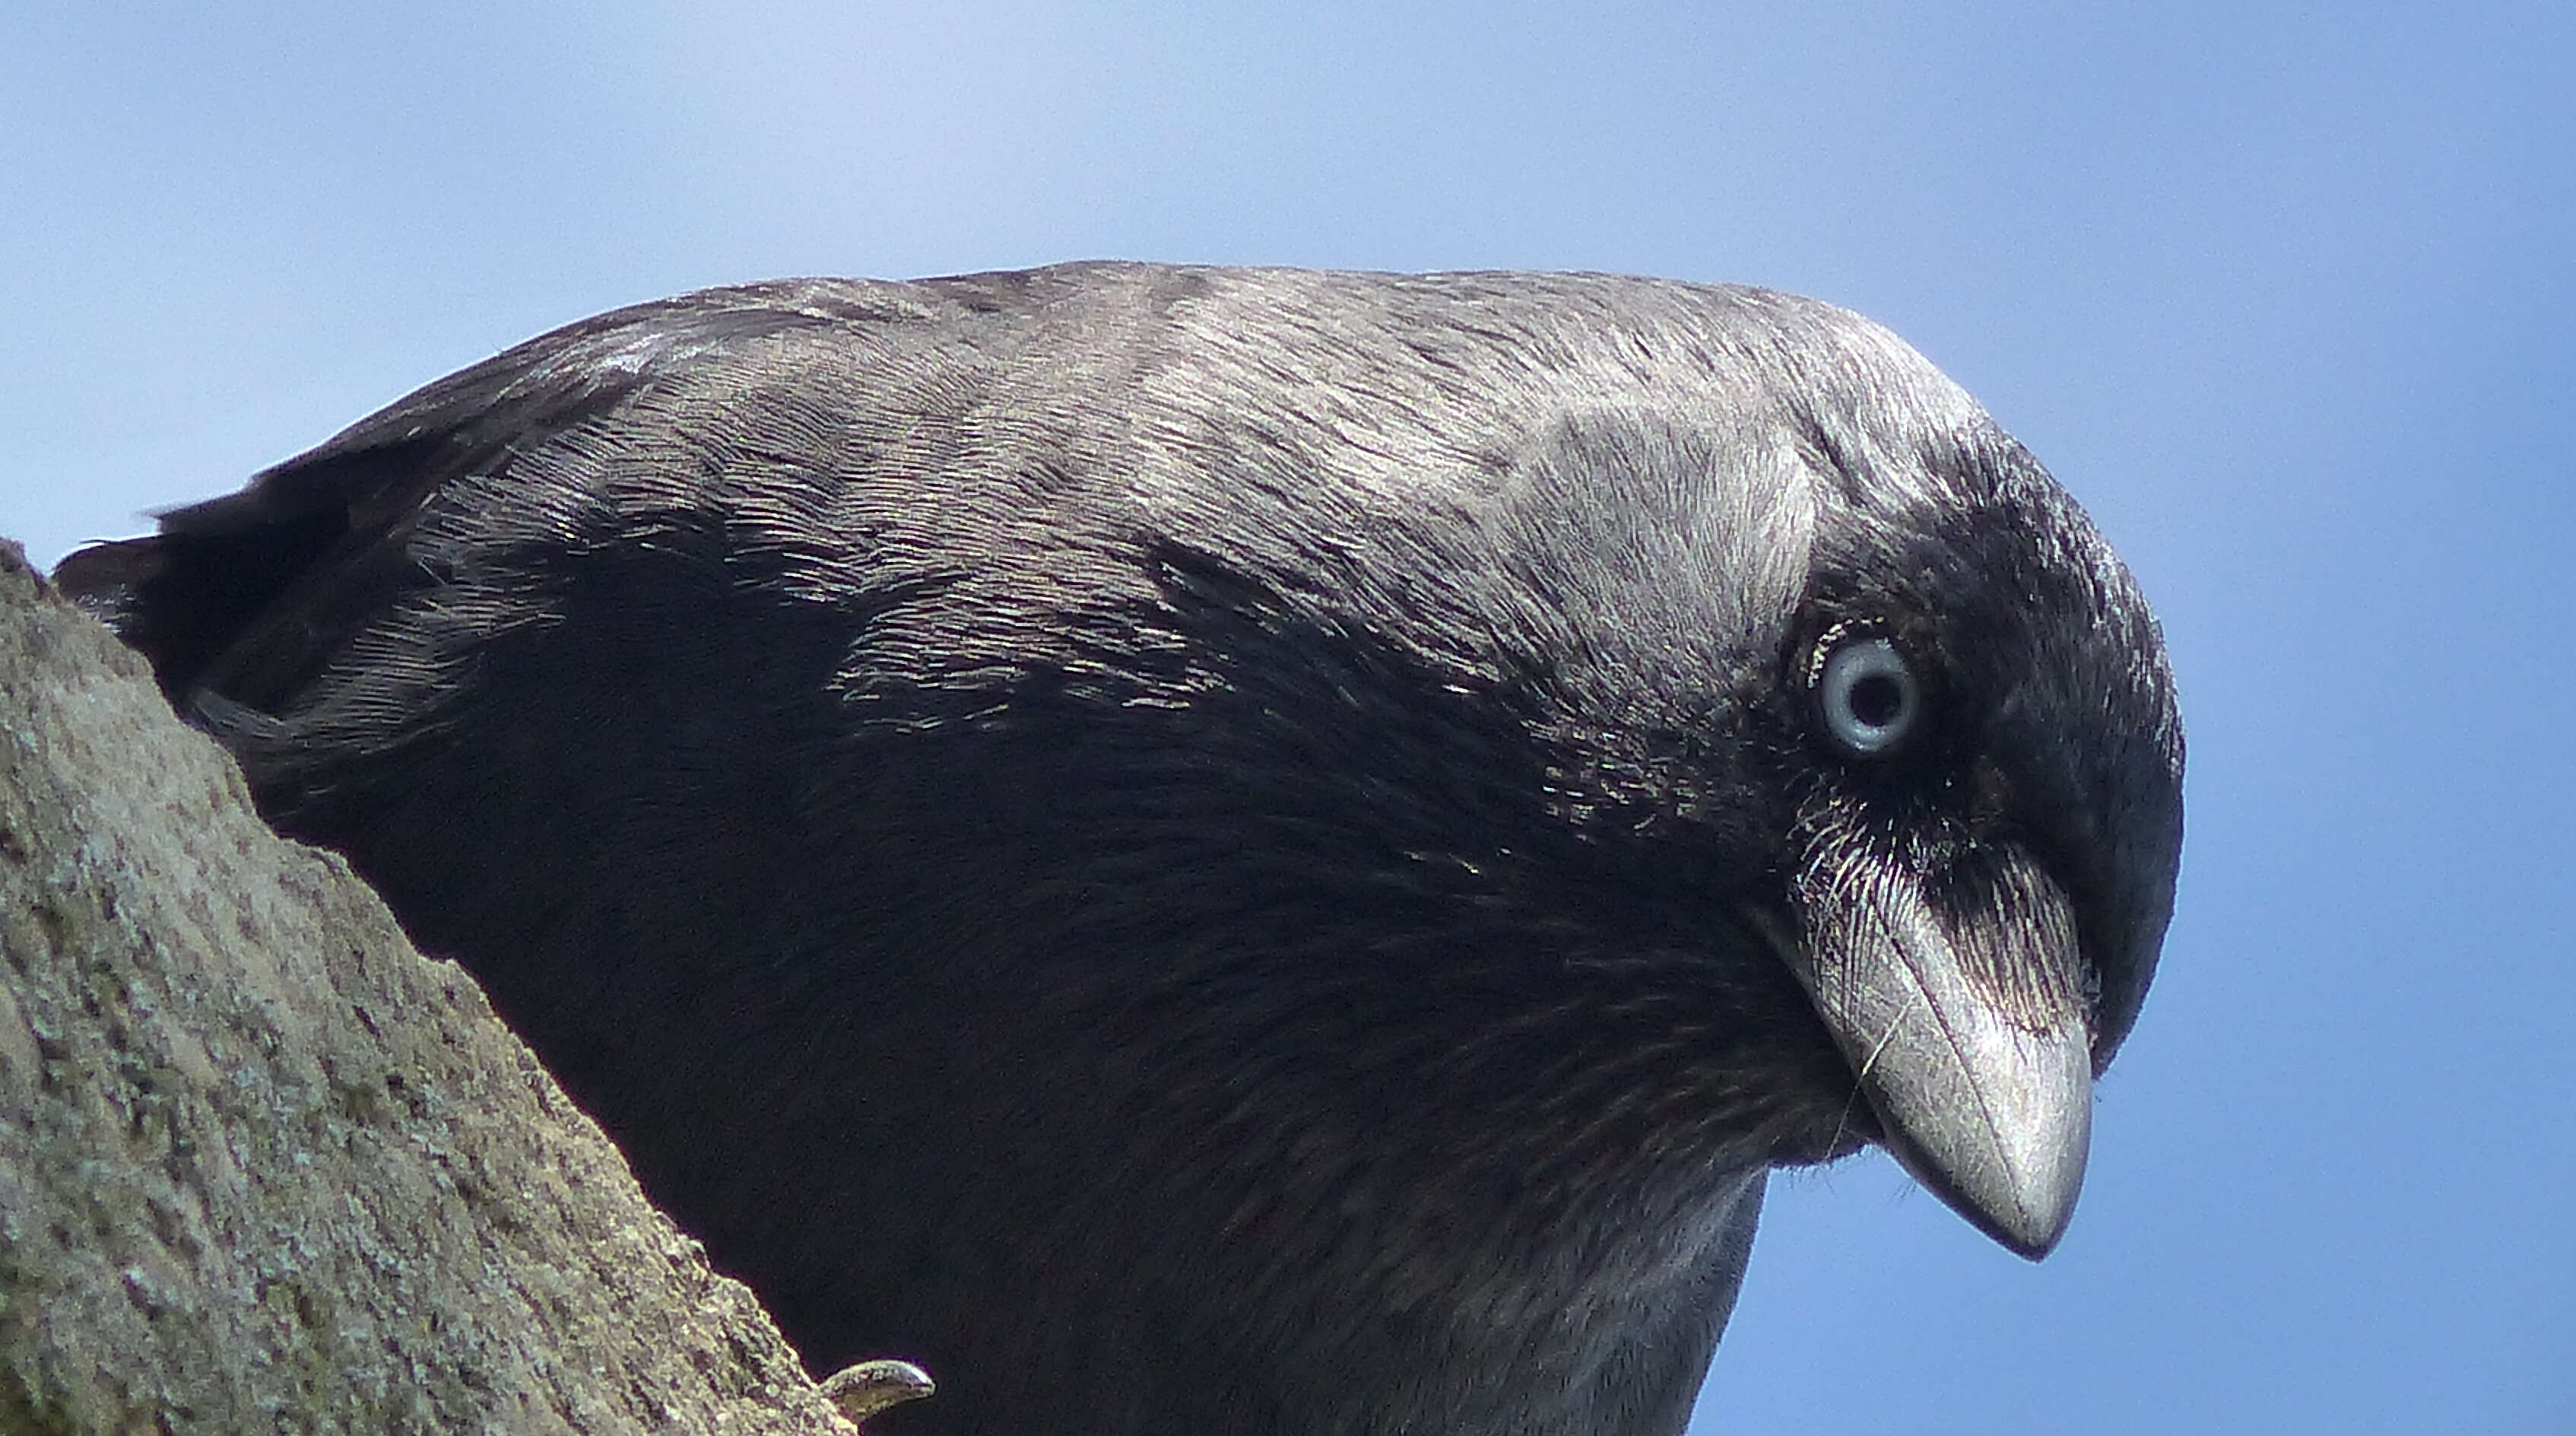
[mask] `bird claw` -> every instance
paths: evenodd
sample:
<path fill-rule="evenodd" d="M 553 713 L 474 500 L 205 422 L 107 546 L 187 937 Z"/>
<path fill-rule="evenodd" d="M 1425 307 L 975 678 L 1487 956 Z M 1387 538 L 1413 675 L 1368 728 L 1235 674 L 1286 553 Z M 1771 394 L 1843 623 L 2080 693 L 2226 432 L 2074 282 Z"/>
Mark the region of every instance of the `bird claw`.
<path fill-rule="evenodd" d="M 888 1408 L 935 1394 L 936 1387 L 929 1375 L 916 1365 L 902 1360 L 881 1359 L 858 1362 L 823 1379 L 819 1386 L 843 1416 L 857 1425 Z"/>

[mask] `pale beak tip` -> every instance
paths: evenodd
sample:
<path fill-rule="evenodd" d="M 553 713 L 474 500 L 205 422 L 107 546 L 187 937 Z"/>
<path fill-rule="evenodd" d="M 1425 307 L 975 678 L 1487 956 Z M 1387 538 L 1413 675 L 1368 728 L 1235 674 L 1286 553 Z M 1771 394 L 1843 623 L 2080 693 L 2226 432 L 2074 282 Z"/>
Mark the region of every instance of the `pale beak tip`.
<path fill-rule="evenodd" d="M 2090 1148 L 2090 1072 L 2068 1064 L 2033 1064 L 2056 1080 L 2040 1080 L 2015 1092 L 2010 1115 L 1995 1113 L 1983 1102 L 1954 1102 L 1903 1113 L 1881 1111 L 1889 1148 L 1910 1174 L 1976 1227 L 2016 1254 L 2036 1262 L 2056 1247 L 2070 1223 L 2082 1186 Z"/>

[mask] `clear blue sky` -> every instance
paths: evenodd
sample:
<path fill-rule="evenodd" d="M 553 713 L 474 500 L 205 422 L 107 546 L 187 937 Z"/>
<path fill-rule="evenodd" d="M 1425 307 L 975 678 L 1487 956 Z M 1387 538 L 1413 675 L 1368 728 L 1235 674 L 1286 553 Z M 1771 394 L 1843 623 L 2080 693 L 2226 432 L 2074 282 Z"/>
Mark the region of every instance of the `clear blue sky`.
<path fill-rule="evenodd" d="M 2576 1432 L 2576 684 L 2576 561 L 2576 7 L 1769 5 L 851 5 L 387 6 L 339 4 L 8 6 L 0 22 L 0 525 L 49 563 L 78 540 L 135 531 L 141 508 L 220 491 L 439 373 L 585 312 L 705 284 L 797 272 L 917 275 L 1099 256 L 1395 268 L 1576 267 L 1755 282 L 1827 296 L 1887 321 L 1969 386 L 2086 501 L 2160 607 L 2180 672 L 2193 749 L 2181 908 L 2140 1031 L 2102 1091 L 2091 1185 L 2064 1248 L 2039 1267 L 2006 1256 L 1874 1157 L 1780 1183 L 1701 1426 L 1740 1432 Z"/>

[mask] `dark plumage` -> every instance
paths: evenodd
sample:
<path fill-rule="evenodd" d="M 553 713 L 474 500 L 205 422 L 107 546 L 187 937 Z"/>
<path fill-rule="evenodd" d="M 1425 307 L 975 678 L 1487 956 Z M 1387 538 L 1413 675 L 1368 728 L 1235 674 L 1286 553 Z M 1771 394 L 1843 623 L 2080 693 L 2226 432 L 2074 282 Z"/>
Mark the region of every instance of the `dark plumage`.
<path fill-rule="evenodd" d="M 59 575 L 152 656 L 171 694 L 239 754 L 273 822 L 351 854 L 426 948 L 459 956 L 721 1265 L 753 1282 L 818 1369 L 871 1353 L 921 1360 L 944 1394 L 881 1418 L 888 1431 L 1634 1433 L 1678 1431 L 1736 1291 L 1766 1171 L 1881 1141 L 1973 1221 L 2028 1255 L 2054 1244 L 2080 1182 L 2091 1080 L 2133 1022 L 2167 921 L 2179 845 L 2181 740 L 2159 633 L 2125 571 L 2042 467 L 1910 349 L 1851 314 L 1777 293 L 1589 276 L 1374 276 L 1101 264 L 911 283 L 788 282 L 706 292 L 580 322 L 427 388 L 225 498 L 167 515 L 159 536 L 75 554 Z"/>

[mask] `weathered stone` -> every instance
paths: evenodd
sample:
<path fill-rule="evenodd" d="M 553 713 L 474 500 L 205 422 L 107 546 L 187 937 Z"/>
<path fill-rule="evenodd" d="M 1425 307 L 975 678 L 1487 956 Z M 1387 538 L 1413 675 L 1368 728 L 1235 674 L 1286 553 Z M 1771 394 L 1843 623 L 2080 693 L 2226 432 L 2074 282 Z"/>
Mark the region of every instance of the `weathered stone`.
<path fill-rule="evenodd" d="M 851 1432 L 744 1287 L 709 1270 L 700 1248 L 647 1203 L 618 1153 L 498 1020 L 463 970 L 415 953 L 378 899 L 336 857 L 281 840 L 258 820 L 231 759 L 173 716 L 138 657 L 52 593 L 13 545 L 0 543 L 0 1226 L 0 1431 L 516 1431 Z"/>

